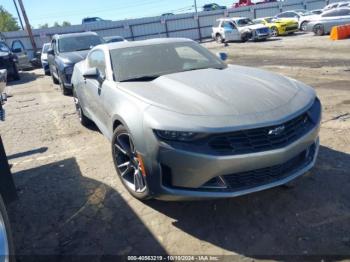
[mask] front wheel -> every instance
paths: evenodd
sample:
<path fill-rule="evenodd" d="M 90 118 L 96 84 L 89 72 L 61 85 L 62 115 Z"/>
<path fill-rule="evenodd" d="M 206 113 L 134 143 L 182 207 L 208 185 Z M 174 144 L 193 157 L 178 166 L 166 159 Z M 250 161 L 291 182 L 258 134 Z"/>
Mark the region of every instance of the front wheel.
<path fill-rule="evenodd" d="M 130 194 L 136 198 L 142 200 L 148 199 L 150 194 L 147 182 L 142 158 L 141 158 L 136 149 L 131 135 L 127 129 L 121 125 L 116 128 L 114 132 L 112 140 L 112 154 L 116 171 L 123 184 Z"/>
<path fill-rule="evenodd" d="M 217 43 L 223 43 L 224 41 L 223 36 L 222 38 L 221 34 L 217 34 L 215 38 Z"/>
<path fill-rule="evenodd" d="M 277 37 L 279 35 L 277 27 L 272 27 L 271 30 L 271 36 L 273 37 Z"/>
<path fill-rule="evenodd" d="M 314 26 L 313 31 L 315 35 L 320 36 L 324 35 L 324 29 L 323 25 L 319 24 L 318 24 Z"/>
<path fill-rule="evenodd" d="M 17 66 L 14 62 L 13 67 L 13 73 L 12 77 L 13 75 L 13 80 L 20 80 L 20 78 Z"/>
<path fill-rule="evenodd" d="M 302 22 L 300 27 L 301 31 L 306 31 L 307 29 L 307 23 L 309 22 L 305 21 L 303 22 Z"/>
<path fill-rule="evenodd" d="M 85 127 L 89 127 L 92 123 L 92 121 L 87 117 L 85 115 L 83 111 L 79 102 L 78 96 L 77 95 L 75 91 L 73 91 L 73 96 L 74 102 L 76 109 L 77 114 L 79 119 L 79 122 Z"/>
<path fill-rule="evenodd" d="M 56 79 L 52 71 L 51 70 L 50 68 L 50 75 L 52 76 L 52 80 L 54 84 L 59 84 L 59 83 L 58 79 Z"/>
<path fill-rule="evenodd" d="M 11 230 L 9 221 L 5 206 L 5 205 L 1 196 L 0 197 L 0 253 L 1 257 L 5 260 L 2 261 L 14 262 L 15 260 L 14 251 L 14 247 L 13 243 Z"/>

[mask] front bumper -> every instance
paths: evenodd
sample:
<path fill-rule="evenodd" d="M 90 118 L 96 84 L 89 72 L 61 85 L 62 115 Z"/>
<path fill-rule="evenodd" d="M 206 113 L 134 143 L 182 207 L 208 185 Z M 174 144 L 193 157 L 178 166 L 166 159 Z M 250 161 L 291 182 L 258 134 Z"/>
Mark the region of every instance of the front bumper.
<path fill-rule="evenodd" d="M 319 146 L 319 142 L 318 135 L 320 126 L 319 124 L 303 137 L 291 144 L 283 148 L 263 152 L 230 156 L 213 156 L 178 150 L 164 145 L 160 146 L 158 157 L 160 165 L 159 169 L 161 174 L 161 183 L 155 198 L 166 200 L 197 199 L 235 197 L 263 190 L 284 184 L 304 174 L 314 166 L 318 154 Z M 292 159 L 306 151 L 309 147 L 314 147 L 312 159 L 280 177 L 280 179 L 276 179 L 267 183 L 263 183 L 246 188 L 216 190 L 201 188 L 205 183 L 216 177 L 224 177 L 231 174 L 238 174 L 248 171 L 262 169 L 279 165 L 283 165 Z M 171 178 L 166 178 L 170 171 Z M 169 187 L 169 180 L 171 180 L 171 184 Z"/>
<path fill-rule="evenodd" d="M 270 38 L 272 36 L 269 34 L 254 34 L 252 38 L 254 40 L 261 40 Z"/>

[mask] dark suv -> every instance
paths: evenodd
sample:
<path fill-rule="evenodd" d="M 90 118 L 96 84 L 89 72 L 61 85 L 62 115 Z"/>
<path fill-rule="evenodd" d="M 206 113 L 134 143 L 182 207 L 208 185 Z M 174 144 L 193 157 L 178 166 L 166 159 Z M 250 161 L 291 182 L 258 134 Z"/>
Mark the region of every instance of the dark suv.
<path fill-rule="evenodd" d="M 7 69 L 7 75 L 14 80 L 19 80 L 19 74 L 17 65 L 18 63 L 18 59 L 16 55 L 12 53 L 11 49 L 7 46 L 5 42 L 0 41 L 0 69 Z"/>
<path fill-rule="evenodd" d="M 90 49 L 95 46 L 104 43 L 103 39 L 93 32 L 87 32 L 83 33 L 77 33 L 58 35 L 54 35 L 51 43 L 51 47 L 48 51 L 48 60 L 49 68 L 54 84 L 60 84 L 60 86 L 64 95 L 70 94 L 72 90 L 71 78 L 73 71 L 75 63 L 79 62 L 84 59 L 85 59 Z"/>

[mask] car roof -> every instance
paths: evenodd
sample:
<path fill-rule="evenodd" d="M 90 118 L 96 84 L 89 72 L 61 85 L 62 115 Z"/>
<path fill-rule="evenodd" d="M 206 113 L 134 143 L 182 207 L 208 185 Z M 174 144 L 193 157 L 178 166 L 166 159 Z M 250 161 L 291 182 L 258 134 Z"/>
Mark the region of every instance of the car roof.
<path fill-rule="evenodd" d="M 231 17 L 227 18 L 220 18 L 216 20 L 218 21 L 229 21 L 242 19 L 246 19 L 249 17 Z"/>
<path fill-rule="evenodd" d="M 186 38 L 156 38 L 154 39 L 144 40 L 129 42 L 121 42 L 109 43 L 97 46 L 98 47 L 104 47 L 110 50 L 132 47 L 145 46 L 161 44 L 179 43 L 188 42 L 194 42 L 193 40 Z"/>
<path fill-rule="evenodd" d="M 98 36 L 98 34 L 94 32 L 82 32 L 80 33 L 74 33 L 62 34 L 58 34 L 54 35 L 54 38 L 60 39 L 67 38 L 75 37 L 80 36 L 87 36 L 91 35 Z"/>

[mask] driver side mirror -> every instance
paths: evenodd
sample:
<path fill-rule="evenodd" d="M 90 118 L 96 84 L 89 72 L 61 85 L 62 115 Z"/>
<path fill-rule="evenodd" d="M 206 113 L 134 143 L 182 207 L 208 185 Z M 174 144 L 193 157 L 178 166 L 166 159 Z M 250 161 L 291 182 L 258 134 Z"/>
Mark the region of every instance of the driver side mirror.
<path fill-rule="evenodd" d="M 83 73 L 83 77 L 86 79 L 93 79 L 97 80 L 100 84 L 101 86 L 105 79 L 105 76 L 102 75 L 96 67 L 86 69 Z"/>
<path fill-rule="evenodd" d="M 220 58 L 220 60 L 225 61 L 228 59 L 228 54 L 224 52 L 220 52 L 218 53 L 217 54 L 218 58 Z"/>
<path fill-rule="evenodd" d="M 47 52 L 48 55 L 53 55 L 54 57 L 55 54 L 53 49 L 51 47 Z"/>

